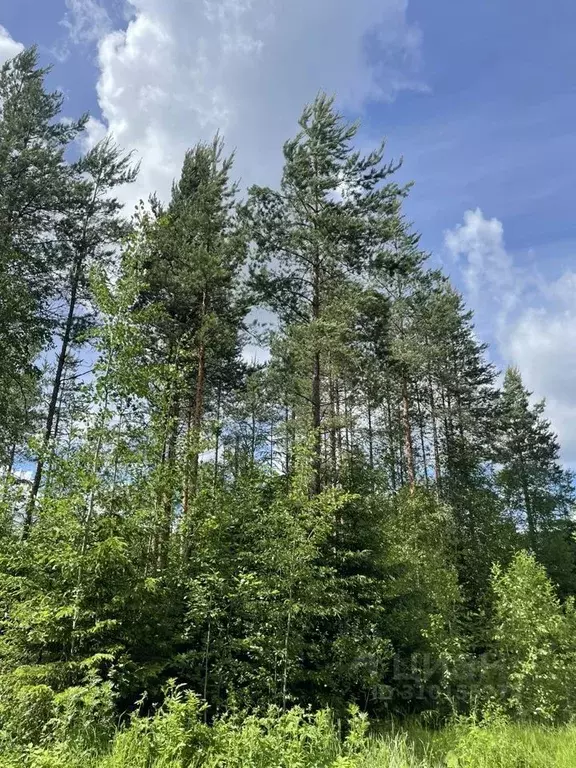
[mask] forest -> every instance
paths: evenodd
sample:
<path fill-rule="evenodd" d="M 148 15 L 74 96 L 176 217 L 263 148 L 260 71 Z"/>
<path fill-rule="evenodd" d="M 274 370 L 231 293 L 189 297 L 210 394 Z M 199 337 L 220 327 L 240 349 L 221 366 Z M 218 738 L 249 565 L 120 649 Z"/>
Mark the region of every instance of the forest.
<path fill-rule="evenodd" d="M 558 438 L 515 367 L 499 372 L 475 332 L 472 312 L 446 276 L 434 268 L 403 208 L 411 187 L 397 182 L 398 163 L 382 144 L 366 154 L 357 148 L 358 126 L 339 113 L 333 98 L 321 93 L 287 129 L 281 179 L 275 187 L 241 188 L 223 136 L 190 147 L 168 201 L 151 191 L 132 213 L 120 200 L 139 172 L 136 157 L 109 137 L 87 150 L 83 138 L 88 118 L 64 119 L 62 94 L 49 90 L 35 47 L 7 62 L 0 70 L 0 759 L 1 768 L 245 766 L 249 768 L 350 768 L 376 766 L 574 766 L 576 754 L 576 535 L 574 478 L 561 459 Z"/>

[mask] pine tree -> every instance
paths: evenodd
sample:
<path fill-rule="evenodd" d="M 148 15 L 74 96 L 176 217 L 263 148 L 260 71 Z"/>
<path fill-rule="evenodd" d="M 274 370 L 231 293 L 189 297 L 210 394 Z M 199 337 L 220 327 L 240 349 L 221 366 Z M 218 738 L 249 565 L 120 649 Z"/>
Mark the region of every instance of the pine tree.
<path fill-rule="evenodd" d="M 55 225 L 68 208 L 70 190 L 70 169 L 64 158 L 65 150 L 85 126 L 85 117 L 78 121 L 59 120 L 63 99 L 62 93 L 45 91 L 45 80 L 49 70 L 38 67 L 37 49 L 30 48 L 4 64 L 0 70 L 0 345 L 3 351 L 0 367 L 0 462 L 20 447 L 24 434 L 30 431 L 39 374 L 35 361 L 51 333 L 50 303 L 56 288 L 56 260 Z"/>
<path fill-rule="evenodd" d="M 200 144 L 186 154 L 180 179 L 173 187 L 171 202 L 165 210 L 155 201 L 154 206 L 156 219 L 147 226 L 147 253 L 142 265 L 146 285 L 139 299 L 139 306 L 156 306 L 161 310 L 150 338 L 150 353 L 153 359 L 181 372 L 178 381 L 173 376 L 165 393 L 164 413 L 165 435 L 161 461 L 166 477 L 171 478 L 164 493 L 166 538 L 169 534 L 177 494 L 181 493 L 182 515 L 185 526 L 189 526 L 193 503 L 200 486 L 200 455 L 206 448 L 205 419 L 207 413 L 236 381 L 240 373 L 240 336 L 247 303 L 240 297 L 239 278 L 246 251 L 245 236 L 235 217 L 236 186 L 229 181 L 233 158 L 223 156 L 223 141 L 217 136 L 211 145 Z"/>
<path fill-rule="evenodd" d="M 60 342 L 43 433 L 41 451 L 37 459 L 25 524 L 25 531 L 32 525 L 35 501 L 42 481 L 47 451 L 56 436 L 54 427 L 66 363 L 71 346 L 80 339 L 90 317 L 90 304 L 89 275 L 92 268 L 110 263 L 116 247 L 127 233 L 127 224 L 121 214 L 122 204 L 111 195 L 114 189 L 135 180 L 138 168 L 131 167 L 131 160 L 107 137 L 73 165 L 67 210 L 55 226 L 61 268 L 66 271 L 66 289 L 62 291 L 65 302 L 65 312 L 59 332 Z M 79 312 L 82 305 L 86 308 Z"/>
<path fill-rule="evenodd" d="M 354 149 L 351 143 L 359 127 L 346 122 L 335 109 L 333 100 L 321 93 L 300 117 L 300 133 L 284 145 L 284 169 L 280 189 L 253 187 L 245 210 L 257 251 L 257 262 L 253 270 L 254 283 L 266 305 L 279 316 L 284 328 L 292 334 L 304 360 L 308 391 L 300 394 L 310 403 L 310 427 L 315 437 L 315 468 L 312 486 L 313 493 L 319 493 L 323 484 L 323 439 L 326 426 L 325 405 L 325 374 L 328 363 L 325 349 L 341 338 L 353 310 L 349 303 L 357 292 L 349 290 L 350 279 L 361 272 L 380 253 L 390 237 L 391 222 L 397 214 L 400 200 L 405 191 L 395 184 L 385 183 L 398 166 L 383 162 L 384 146 L 364 157 Z"/>

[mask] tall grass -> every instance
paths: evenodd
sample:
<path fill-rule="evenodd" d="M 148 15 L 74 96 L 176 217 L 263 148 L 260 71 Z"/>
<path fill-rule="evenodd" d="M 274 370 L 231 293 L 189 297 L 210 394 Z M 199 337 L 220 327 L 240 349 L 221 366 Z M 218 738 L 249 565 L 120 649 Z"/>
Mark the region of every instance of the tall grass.
<path fill-rule="evenodd" d="M 472 718 L 458 720 L 438 731 L 415 726 L 378 735 L 369 735 L 367 721 L 358 711 L 352 710 L 347 724 L 337 723 L 327 711 L 312 713 L 298 708 L 285 713 L 273 708 L 262 716 L 234 714 L 225 716 L 208 725 L 204 722 L 203 711 L 197 699 L 185 694 L 175 694 L 152 716 L 135 716 L 106 743 L 80 738 L 78 728 L 67 737 L 59 730 L 57 736 L 36 744 L 17 743 L 0 733 L 0 768 L 574 768 L 576 764 L 576 725 L 556 729 L 527 724 L 515 724 L 498 715 L 479 721 Z"/>

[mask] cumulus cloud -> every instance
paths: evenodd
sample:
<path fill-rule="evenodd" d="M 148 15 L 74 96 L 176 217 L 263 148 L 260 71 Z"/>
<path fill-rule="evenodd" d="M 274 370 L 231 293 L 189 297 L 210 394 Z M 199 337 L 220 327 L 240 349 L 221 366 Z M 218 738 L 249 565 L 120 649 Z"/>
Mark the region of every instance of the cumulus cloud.
<path fill-rule="evenodd" d="M 24 46 L 20 43 L 15 41 L 4 27 L 0 25 L 0 65 L 4 64 L 7 61 L 15 56 L 23 50 Z"/>
<path fill-rule="evenodd" d="M 490 317 L 502 365 L 517 365 L 527 386 L 534 394 L 535 399 L 546 399 L 548 417 L 559 436 L 565 461 L 576 465 L 576 343 L 576 274 L 569 269 L 557 278 L 548 279 L 526 267 L 517 266 L 506 247 L 502 222 L 495 218 L 486 219 L 480 210 L 465 212 L 463 223 L 445 233 L 445 244 L 451 255 L 463 260 L 463 271 L 468 289 L 470 303 L 480 317 Z"/>
<path fill-rule="evenodd" d="M 507 321 L 510 313 L 517 303 L 524 284 L 525 276 L 515 269 L 512 258 L 505 247 L 503 224 L 496 218 L 487 219 L 480 208 L 465 211 L 463 223 L 445 232 L 444 239 L 446 248 L 455 259 L 463 259 L 462 271 L 465 279 L 470 301 L 475 306 L 480 306 L 493 319 L 497 320 L 497 333 L 501 332 Z"/>
<path fill-rule="evenodd" d="M 199 140 L 209 139 L 220 128 L 230 149 L 238 148 L 236 173 L 244 183 L 269 182 L 278 175 L 282 142 L 295 133 L 296 121 L 304 102 L 311 100 L 320 89 L 337 93 L 340 103 L 357 111 L 368 99 L 392 99 L 400 89 L 424 87 L 419 79 L 420 31 L 407 20 L 407 0 L 357 0 L 353 3 L 315 0 L 125 0 L 130 16 L 126 29 L 111 31 L 100 38 L 98 57 L 100 73 L 97 89 L 104 124 L 124 148 L 136 149 L 142 160 L 141 178 L 131 197 L 145 196 L 155 189 L 165 198 L 180 167 L 185 150 Z"/>
<path fill-rule="evenodd" d="M 546 397 L 547 413 L 560 439 L 565 459 L 572 464 L 576 464 L 576 400 L 574 396 L 576 389 L 576 273 L 567 270 L 558 280 L 542 284 L 539 301 L 533 302 L 533 306 L 522 311 L 511 326 L 502 350 L 520 369 L 527 385 L 539 398 Z"/>

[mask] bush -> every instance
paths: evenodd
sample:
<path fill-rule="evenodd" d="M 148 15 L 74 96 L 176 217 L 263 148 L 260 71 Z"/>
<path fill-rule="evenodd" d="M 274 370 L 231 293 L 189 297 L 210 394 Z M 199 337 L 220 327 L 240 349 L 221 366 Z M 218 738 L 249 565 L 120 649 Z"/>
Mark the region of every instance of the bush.
<path fill-rule="evenodd" d="M 367 720 L 355 709 L 351 710 L 345 739 L 341 741 L 337 728 L 328 710 L 312 713 L 297 707 L 287 712 L 273 706 L 261 717 L 239 713 L 227 715 L 217 720 L 210 726 L 202 721 L 203 708 L 196 696 L 177 687 L 171 687 L 164 703 L 153 717 L 134 716 L 129 725 L 117 737 L 111 753 L 103 765 L 107 768 L 126 766 L 133 768 L 194 768 L 198 766 L 205 768 L 271 768 L 303 768 L 308 765 L 317 768 L 353 768 L 366 745 Z"/>
<path fill-rule="evenodd" d="M 511 714 L 522 719 L 549 722 L 568 719 L 574 713 L 576 682 L 576 640 L 573 604 L 561 605 L 543 567 L 529 554 L 521 552 L 515 558 L 506 572 L 495 566 L 492 583 L 495 596 L 495 614 L 493 632 L 495 660 L 491 667 L 490 694 Z"/>
<path fill-rule="evenodd" d="M 110 684 L 96 681 L 92 684 L 68 688 L 57 694 L 49 685 L 28 683 L 26 675 L 8 674 L 0 678 L 0 723 L 2 739 L 5 746 L 28 745 L 32 747 L 59 743 L 72 743 L 78 747 L 96 749 L 109 743 L 114 734 L 115 724 L 114 698 Z"/>

